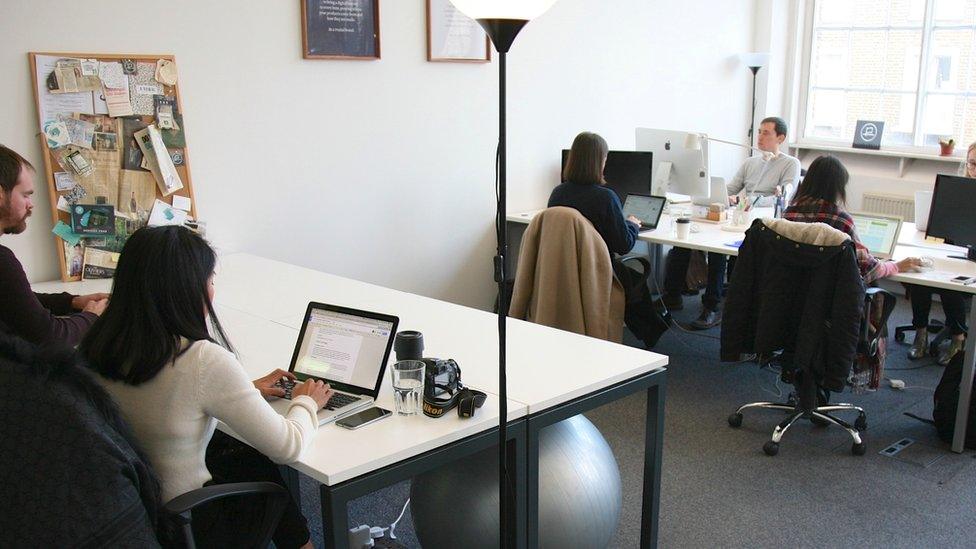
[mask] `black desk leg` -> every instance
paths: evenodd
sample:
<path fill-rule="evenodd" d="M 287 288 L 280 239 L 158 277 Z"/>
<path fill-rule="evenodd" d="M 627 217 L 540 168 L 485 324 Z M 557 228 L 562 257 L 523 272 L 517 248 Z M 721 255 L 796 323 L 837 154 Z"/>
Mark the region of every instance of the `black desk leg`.
<path fill-rule="evenodd" d="M 511 480 L 514 484 L 512 492 L 515 501 L 509 507 L 509 524 L 516 526 L 508 529 L 508 543 L 504 546 L 516 549 L 526 549 L 526 533 L 527 514 L 526 499 L 527 469 L 526 460 L 520 458 L 526 456 L 526 435 L 508 439 L 507 447 L 508 457 L 508 463 L 515 466 L 509 472 Z"/>
<path fill-rule="evenodd" d="M 662 459 L 663 452 L 665 385 L 662 378 L 661 383 L 647 388 L 647 400 L 645 432 L 645 459 L 643 477 L 641 531 L 640 548 L 656 548 L 658 539 Z"/>
<path fill-rule="evenodd" d="M 322 519 L 325 549 L 336 549 L 348 547 L 348 499 L 328 486 L 322 484 L 320 488 L 322 511 Z"/>
<path fill-rule="evenodd" d="M 524 465 L 525 476 L 524 489 L 524 503 L 521 507 L 526 518 L 525 529 L 527 539 L 526 544 L 529 549 L 536 549 L 539 545 L 539 443 L 540 433 L 529 425 L 527 430 Z"/>

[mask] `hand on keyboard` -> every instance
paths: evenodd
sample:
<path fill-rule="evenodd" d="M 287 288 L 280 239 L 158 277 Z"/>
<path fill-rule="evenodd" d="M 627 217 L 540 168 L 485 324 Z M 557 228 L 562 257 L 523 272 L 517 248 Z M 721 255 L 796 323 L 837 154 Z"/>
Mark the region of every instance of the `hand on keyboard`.
<path fill-rule="evenodd" d="M 254 386 L 267 398 L 272 396 L 279 397 L 285 397 L 286 392 L 281 384 L 282 381 L 288 381 L 294 384 L 295 375 L 291 373 L 280 369 L 276 369 L 267 375 L 253 381 Z"/>
<path fill-rule="evenodd" d="M 308 379 L 308 380 L 296 386 L 295 382 L 291 381 L 291 387 L 285 389 L 288 398 L 304 395 L 309 396 L 315 401 L 319 408 L 327 407 L 333 397 L 334 392 L 328 384 L 318 380 Z M 281 381 L 287 384 L 290 380 L 283 380 Z"/>

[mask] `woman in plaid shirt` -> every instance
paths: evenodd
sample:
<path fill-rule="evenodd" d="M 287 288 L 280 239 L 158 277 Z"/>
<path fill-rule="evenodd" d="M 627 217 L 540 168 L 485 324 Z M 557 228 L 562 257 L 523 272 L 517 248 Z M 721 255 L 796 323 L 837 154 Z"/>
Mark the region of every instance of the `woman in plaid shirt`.
<path fill-rule="evenodd" d="M 854 221 L 843 207 L 846 201 L 846 188 L 849 178 L 848 171 L 836 157 L 828 155 L 819 157 L 812 162 L 789 207 L 785 210 L 783 217 L 790 221 L 811 223 L 822 222 L 849 235 L 855 244 L 859 268 L 863 281 L 867 285 L 879 279 L 889 277 L 901 271 L 908 271 L 920 265 L 920 259 L 913 257 L 896 262 L 879 260 L 873 256 L 860 240 L 856 232 Z"/>

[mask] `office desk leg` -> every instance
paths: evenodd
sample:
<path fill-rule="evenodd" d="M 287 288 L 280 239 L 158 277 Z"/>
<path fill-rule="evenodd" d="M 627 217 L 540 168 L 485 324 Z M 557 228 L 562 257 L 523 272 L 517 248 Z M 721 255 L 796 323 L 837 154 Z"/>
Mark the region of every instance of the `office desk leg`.
<path fill-rule="evenodd" d="M 325 547 L 330 548 L 343 548 L 348 547 L 349 538 L 348 507 L 348 499 L 323 485 L 320 489 Z"/>
<path fill-rule="evenodd" d="M 976 368 L 976 306 L 971 308 L 969 319 L 969 330 L 967 336 L 959 396 L 953 440 L 951 448 L 953 452 L 960 453 L 964 451 L 965 438 L 967 427 L 974 375 Z"/>
<path fill-rule="evenodd" d="M 645 437 L 642 506 L 640 548 L 657 548 L 659 517 L 664 430 L 664 400 L 665 384 L 661 383 L 647 388 L 647 398 L 645 432 Z"/>

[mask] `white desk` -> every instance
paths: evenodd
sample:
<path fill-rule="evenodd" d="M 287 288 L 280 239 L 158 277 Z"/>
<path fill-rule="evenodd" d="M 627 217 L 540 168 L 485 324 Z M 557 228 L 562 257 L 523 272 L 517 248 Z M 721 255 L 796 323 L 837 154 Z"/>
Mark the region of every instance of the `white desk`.
<path fill-rule="evenodd" d="M 893 259 L 898 260 L 908 257 L 930 257 L 935 265 L 931 271 L 915 273 L 900 273 L 886 280 L 957 291 L 969 294 L 976 294 L 976 285 L 966 286 L 949 281 L 954 277 L 961 275 L 976 276 L 976 263 L 966 260 L 949 258 L 950 255 L 965 255 L 964 249 L 956 246 L 926 242 L 923 234 L 916 230 L 914 223 L 904 223 L 899 238 Z M 738 256 L 738 248 L 728 244 L 744 238 L 744 232 L 730 232 L 722 229 L 719 224 L 694 221 L 697 232 L 692 232 L 686 240 L 678 239 L 674 233 L 672 216 L 663 213 L 656 230 L 640 232 L 637 239 L 657 246 L 653 255 L 657 263 L 661 263 L 660 244 L 734 256 Z M 970 312 L 964 365 L 957 411 L 955 431 L 951 448 L 955 453 L 963 452 L 973 378 L 976 367 L 976 306 Z M 541 209 L 520 213 L 508 214 L 506 218 L 508 222 L 526 226 Z M 756 208 L 756 216 L 772 215 L 772 208 Z"/>
<path fill-rule="evenodd" d="M 223 255 L 217 268 L 215 304 L 219 318 L 250 376 L 257 377 L 275 368 L 287 369 L 308 301 L 317 301 L 398 315 L 401 329 L 415 329 L 425 333 L 425 355 L 456 359 L 462 367 L 464 383 L 489 393 L 486 403 L 472 419 L 462 420 L 452 413 L 434 421 L 424 416 L 390 418 L 362 430 L 347 431 L 331 425 L 320 428 L 314 440 L 293 467 L 321 483 L 327 547 L 345 546 L 347 501 L 494 444 L 497 439 L 498 401 L 496 316 L 486 312 L 344 278 L 246 254 Z M 516 461 L 517 497 L 525 497 L 528 505 L 518 504 L 518 530 L 527 532 L 517 545 L 534 547 L 537 543 L 538 463 L 538 434 L 543 427 L 641 389 L 648 391 L 648 414 L 645 435 L 644 523 L 641 546 L 655 546 L 663 427 L 665 356 L 512 319 L 508 323 L 508 379 L 510 439 L 515 455 L 527 457 Z M 109 280 L 78 283 L 46 283 L 33 285 L 36 292 L 89 293 L 110 290 Z M 377 403 L 385 408 L 393 408 L 388 376 Z"/>

